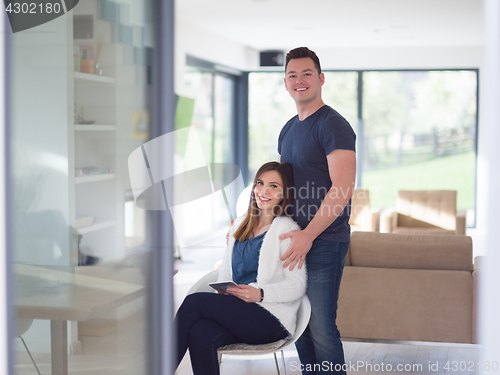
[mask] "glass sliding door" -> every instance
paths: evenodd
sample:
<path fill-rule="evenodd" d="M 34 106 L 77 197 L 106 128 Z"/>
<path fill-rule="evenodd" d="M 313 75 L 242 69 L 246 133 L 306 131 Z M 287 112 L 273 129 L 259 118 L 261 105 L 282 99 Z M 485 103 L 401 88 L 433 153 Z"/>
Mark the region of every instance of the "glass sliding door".
<path fill-rule="evenodd" d="M 234 124 L 234 102 L 235 84 L 233 78 L 221 75 L 215 75 L 214 92 L 214 132 L 213 141 L 214 147 L 213 162 L 218 163 L 227 163 L 234 159 L 233 151 L 231 148 L 232 125 Z"/>
<path fill-rule="evenodd" d="M 177 117 L 176 127 L 185 131 L 185 146 L 176 147 L 175 168 L 176 175 L 187 172 L 195 168 L 207 167 L 207 173 L 204 177 L 210 185 L 209 193 L 200 197 L 190 204 L 184 204 L 176 209 L 174 215 L 175 227 L 177 238 L 177 246 L 181 248 L 192 245 L 212 237 L 225 226 L 233 216 L 230 207 L 234 206 L 235 201 L 233 189 L 224 188 L 235 179 L 234 169 L 227 165 L 234 163 L 234 151 L 231 146 L 235 120 L 234 116 L 235 98 L 235 77 L 215 71 L 187 65 L 184 75 L 184 95 L 179 97 L 178 109 L 181 103 L 190 103 L 182 106 L 186 109 L 186 118 L 181 120 Z M 178 197 L 185 193 L 185 185 L 174 192 Z M 191 180 L 190 185 L 195 186 L 195 182 Z M 202 186 L 203 182 L 199 181 L 197 186 Z"/>
<path fill-rule="evenodd" d="M 153 27 L 153 1 L 132 1 L 86 0 L 73 2 L 73 9 L 63 8 L 59 17 L 31 28 L 12 33 L 10 57 L 11 152 L 13 264 L 15 319 L 15 336 L 23 338 L 29 352 L 19 338 L 14 340 L 15 374 L 36 373 L 35 365 L 45 374 L 149 374 L 148 327 L 152 325 L 147 297 L 150 292 L 147 276 L 151 274 L 151 259 L 155 239 L 147 238 L 151 232 L 148 209 L 141 205 L 133 182 L 142 179 L 159 160 L 142 158 L 142 170 L 130 168 L 129 158 L 138 151 L 143 158 L 142 148 L 158 130 L 152 118 L 154 91 L 152 72 L 156 36 Z"/>
<path fill-rule="evenodd" d="M 234 165 L 235 157 L 235 153 L 232 147 L 232 139 L 234 130 L 235 120 L 234 110 L 235 104 L 235 82 L 234 78 L 216 73 L 214 85 L 214 123 L 213 146 L 214 151 L 213 156 L 213 168 L 211 168 L 212 181 L 218 181 L 218 184 L 227 185 L 236 177 L 231 171 L 235 172 L 236 170 L 232 168 L 227 168 L 228 164 Z M 217 224 L 218 228 L 226 226 L 228 217 L 233 220 L 234 208 L 232 213 L 229 207 L 235 207 L 238 195 L 242 186 L 233 188 L 224 188 L 225 199 L 220 201 L 214 213 L 214 220 Z"/>
<path fill-rule="evenodd" d="M 214 77 L 212 73 L 198 70 L 199 69 L 192 69 L 188 67 L 184 77 L 186 90 L 188 97 L 194 99 L 194 108 L 192 113 L 191 124 L 196 130 L 202 149 L 205 160 L 212 160 L 214 151 L 213 144 L 214 122 Z M 191 155 L 187 155 L 189 158 Z"/>

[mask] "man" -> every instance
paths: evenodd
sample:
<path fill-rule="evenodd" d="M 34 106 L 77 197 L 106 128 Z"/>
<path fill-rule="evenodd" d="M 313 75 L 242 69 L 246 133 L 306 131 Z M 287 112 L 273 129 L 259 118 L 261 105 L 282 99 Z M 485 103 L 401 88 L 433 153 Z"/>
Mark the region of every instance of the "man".
<path fill-rule="evenodd" d="M 308 276 L 307 293 L 312 306 L 312 314 L 308 328 L 296 344 L 304 374 L 343 373 L 344 357 L 340 335 L 335 322 L 339 289 L 350 238 L 349 214 L 356 173 L 355 134 L 348 122 L 338 113 L 322 101 L 321 89 L 325 81 L 318 58 L 314 52 L 305 47 L 292 49 L 286 56 L 284 84 L 296 104 L 298 115 L 289 120 L 281 131 L 278 142 L 279 160 L 293 165 L 295 190 L 294 216 L 302 229 L 282 235 L 280 239 L 291 238 L 291 246 L 281 260 L 286 260 L 283 266 L 292 269 L 297 265 L 300 269 L 306 260 Z"/>

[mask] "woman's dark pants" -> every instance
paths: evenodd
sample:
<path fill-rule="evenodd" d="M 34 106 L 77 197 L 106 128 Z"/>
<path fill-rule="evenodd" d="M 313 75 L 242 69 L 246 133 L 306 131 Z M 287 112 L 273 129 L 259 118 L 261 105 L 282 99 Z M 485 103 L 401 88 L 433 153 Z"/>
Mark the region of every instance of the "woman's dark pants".
<path fill-rule="evenodd" d="M 277 318 L 256 303 L 247 303 L 234 296 L 211 293 L 196 293 L 187 296 L 177 313 L 175 319 L 175 324 L 177 328 L 177 367 L 189 347 L 192 367 L 194 375 L 219 375 L 217 348 L 234 343 L 263 344 L 273 342 L 288 337 L 288 332 L 281 324 Z"/>

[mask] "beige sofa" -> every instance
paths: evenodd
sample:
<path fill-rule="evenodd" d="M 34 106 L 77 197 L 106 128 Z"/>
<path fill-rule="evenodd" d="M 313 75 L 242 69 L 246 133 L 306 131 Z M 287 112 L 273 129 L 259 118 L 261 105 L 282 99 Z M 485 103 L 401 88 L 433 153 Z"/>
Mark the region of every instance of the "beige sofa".
<path fill-rule="evenodd" d="M 476 343 L 476 282 L 477 274 L 474 270 L 472 259 L 472 239 L 467 236 L 459 236 L 391 234 L 372 232 L 353 232 L 340 289 L 337 322 L 342 338 L 375 339 L 464 343 Z"/>

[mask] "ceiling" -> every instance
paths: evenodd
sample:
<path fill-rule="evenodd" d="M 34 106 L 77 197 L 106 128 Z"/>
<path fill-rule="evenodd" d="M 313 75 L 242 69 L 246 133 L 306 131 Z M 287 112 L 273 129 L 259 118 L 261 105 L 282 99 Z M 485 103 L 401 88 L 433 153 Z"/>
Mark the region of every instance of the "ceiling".
<path fill-rule="evenodd" d="M 478 0 L 288 0 L 176 0 L 176 16 L 211 32 L 239 42 L 261 51 L 274 49 L 285 50 L 301 45 L 306 45 L 314 49 L 335 48 L 427 46 L 478 46 L 483 44 L 483 2 Z"/>

